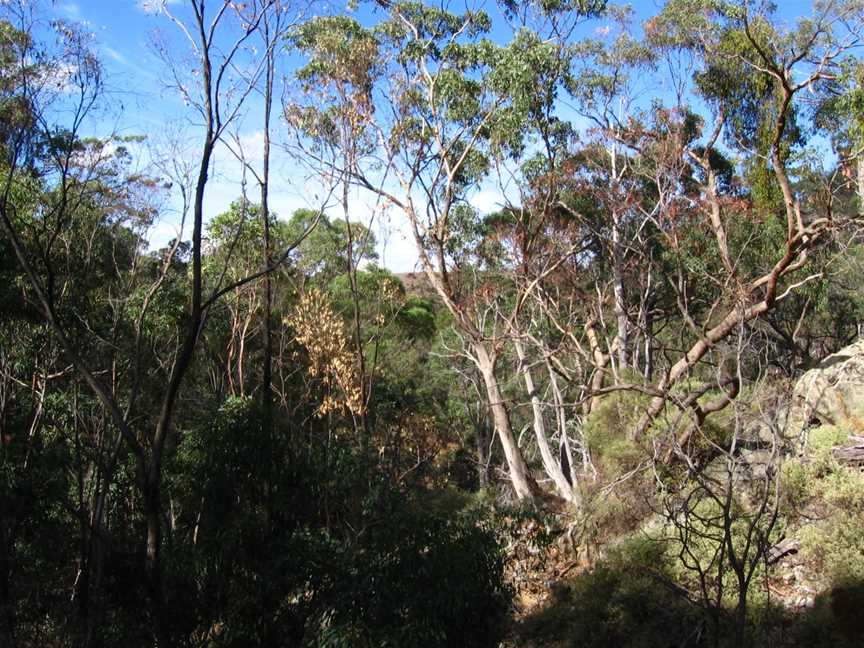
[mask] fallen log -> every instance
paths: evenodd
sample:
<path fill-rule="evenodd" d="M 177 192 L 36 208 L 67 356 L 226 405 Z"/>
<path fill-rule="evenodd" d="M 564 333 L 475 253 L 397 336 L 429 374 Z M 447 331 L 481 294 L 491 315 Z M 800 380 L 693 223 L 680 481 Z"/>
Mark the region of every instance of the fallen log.
<path fill-rule="evenodd" d="M 797 553 L 800 547 L 800 541 L 793 538 L 785 538 L 773 546 L 767 551 L 766 556 L 767 563 L 772 566 L 784 557 L 788 555 Z"/>
<path fill-rule="evenodd" d="M 833 455 L 839 462 L 850 464 L 864 464 L 864 445 L 858 445 L 850 447 L 838 447 L 833 449 Z"/>

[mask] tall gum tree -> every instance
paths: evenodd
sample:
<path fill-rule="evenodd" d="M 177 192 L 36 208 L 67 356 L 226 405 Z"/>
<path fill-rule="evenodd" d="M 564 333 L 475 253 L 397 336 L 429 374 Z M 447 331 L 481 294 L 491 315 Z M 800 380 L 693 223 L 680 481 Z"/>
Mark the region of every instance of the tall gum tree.
<path fill-rule="evenodd" d="M 633 433 L 641 437 L 669 401 L 669 391 L 693 371 L 707 355 L 735 330 L 761 317 L 802 286 L 821 277 L 821 270 L 811 266 L 811 250 L 838 226 L 830 210 L 819 209 L 819 202 L 804 201 L 794 188 L 795 160 L 789 153 L 802 134 L 796 119 L 803 96 L 835 77 L 840 59 L 859 43 L 864 23 L 861 2 L 835 2 L 816 5 L 814 17 L 790 29 L 774 23 L 770 13 L 759 13 L 746 3 L 706 3 L 683 0 L 669 3 L 660 14 L 645 25 L 648 37 L 655 48 L 683 48 L 689 52 L 695 65 L 694 89 L 710 106 L 714 117 L 704 132 L 687 130 L 686 106 L 680 108 L 680 152 L 702 177 L 698 207 L 708 224 L 725 274 L 719 283 L 726 288 L 698 320 L 689 320 L 696 339 L 668 364 L 653 385 L 655 394 Z M 753 267 L 741 262 L 747 252 L 747 241 L 733 243 L 726 229 L 741 205 L 719 179 L 722 136 L 733 149 L 752 157 L 744 177 L 753 209 L 766 208 L 766 225 L 777 219 L 777 235 L 770 258 Z M 737 386 L 729 385 L 730 391 L 704 408 L 697 402 L 698 394 L 689 394 L 680 401 L 693 412 L 696 423 L 736 394 Z M 678 200 L 666 204 L 681 206 Z"/>
<path fill-rule="evenodd" d="M 459 332 L 468 340 L 472 359 L 480 373 L 517 498 L 532 498 L 541 492 L 530 472 L 513 433 L 508 404 L 495 370 L 511 333 L 507 325 L 491 330 L 478 315 L 467 272 L 471 254 L 465 228 L 476 217 L 466 203 L 498 160 L 525 161 L 534 154 L 536 141 L 546 156 L 566 134 L 553 106 L 566 69 L 566 39 L 585 17 L 596 15 L 605 2 L 503 3 L 514 34 L 511 43 L 500 47 L 486 37 L 492 27 L 488 15 L 477 10 L 459 14 L 413 2 L 378 2 L 387 18 L 373 29 L 366 29 L 349 17 L 321 18 L 305 23 L 294 40 L 309 61 L 302 74 L 318 88 L 351 85 L 364 100 L 360 126 L 370 144 L 364 151 L 354 151 L 349 165 L 327 154 L 338 144 L 332 116 L 339 103 L 311 103 L 294 109 L 288 117 L 298 134 L 298 149 L 321 169 L 382 198 L 404 214 L 410 226 L 424 274 L 452 315 Z M 333 67 L 332 62 L 350 36 L 357 44 L 349 66 Z M 512 319 L 525 304 L 524 292 L 513 301 Z"/>

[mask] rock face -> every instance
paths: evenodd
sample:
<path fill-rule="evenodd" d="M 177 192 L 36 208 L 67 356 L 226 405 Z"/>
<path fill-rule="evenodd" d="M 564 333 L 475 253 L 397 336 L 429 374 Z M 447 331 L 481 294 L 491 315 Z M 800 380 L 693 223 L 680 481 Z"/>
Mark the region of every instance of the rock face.
<path fill-rule="evenodd" d="M 864 434 L 864 339 L 859 341 L 826 358 L 815 367 L 806 372 L 796 383 L 787 426 L 787 435 L 792 436 L 799 434 L 808 427 L 816 425 L 833 425 L 848 430 L 849 434 L 857 435 Z"/>

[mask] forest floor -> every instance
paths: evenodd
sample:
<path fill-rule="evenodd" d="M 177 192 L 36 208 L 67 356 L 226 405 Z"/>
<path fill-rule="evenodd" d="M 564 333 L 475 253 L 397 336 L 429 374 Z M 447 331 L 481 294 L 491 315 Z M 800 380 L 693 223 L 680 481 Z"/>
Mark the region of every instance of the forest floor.
<path fill-rule="evenodd" d="M 555 634 L 554 629 L 538 627 L 543 624 L 543 612 L 566 600 L 571 581 L 592 568 L 592 564 L 583 551 L 564 546 L 563 537 L 542 553 L 523 552 L 523 555 L 511 556 L 507 576 L 514 593 L 513 605 L 505 638 L 501 644 L 501 648 L 555 648 L 566 645 L 563 636 L 560 641 L 551 636 Z"/>

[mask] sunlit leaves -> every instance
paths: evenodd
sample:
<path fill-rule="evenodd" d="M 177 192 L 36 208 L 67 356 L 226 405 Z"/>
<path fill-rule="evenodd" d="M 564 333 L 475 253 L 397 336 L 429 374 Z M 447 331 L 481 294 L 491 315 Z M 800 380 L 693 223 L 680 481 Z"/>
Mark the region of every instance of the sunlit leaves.
<path fill-rule="evenodd" d="M 307 91 L 323 85 L 334 84 L 343 87 L 345 92 L 353 96 L 358 103 L 369 104 L 371 100 L 372 77 L 378 52 L 378 43 L 373 34 L 347 15 L 315 18 L 299 26 L 289 40 L 292 45 L 308 55 L 308 63 L 297 72 L 297 76 L 303 83 Z"/>
<path fill-rule="evenodd" d="M 295 266 L 309 278 L 327 282 L 340 275 L 346 273 L 351 265 L 355 267 L 365 261 L 374 261 L 377 257 L 374 234 L 364 225 L 358 222 L 350 222 L 350 234 L 348 225 L 343 219 L 332 219 L 325 214 L 319 214 L 309 209 L 301 209 L 294 212 L 286 227 L 288 240 L 299 240 L 306 230 L 311 230 L 298 246 L 292 256 Z M 317 227 L 311 228 L 317 220 Z"/>
<path fill-rule="evenodd" d="M 361 414 L 364 406 L 354 355 L 349 347 L 342 320 L 332 309 L 324 293 L 314 288 L 305 293 L 293 313 L 284 322 L 294 330 L 297 342 L 304 347 L 308 355 L 308 372 L 310 377 L 322 380 L 323 388 L 322 400 L 317 411 L 318 417 L 345 408 L 355 414 Z"/>
<path fill-rule="evenodd" d="M 818 101 L 813 109 L 815 125 L 828 133 L 837 149 L 845 153 L 854 153 L 856 149 L 864 145 L 864 64 L 859 59 L 849 56 L 839 63 L 838 74 L 824 85 L 819 92 Z"/>

